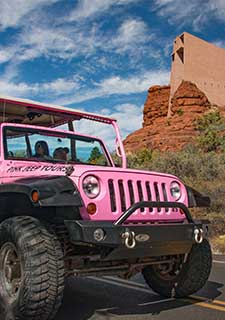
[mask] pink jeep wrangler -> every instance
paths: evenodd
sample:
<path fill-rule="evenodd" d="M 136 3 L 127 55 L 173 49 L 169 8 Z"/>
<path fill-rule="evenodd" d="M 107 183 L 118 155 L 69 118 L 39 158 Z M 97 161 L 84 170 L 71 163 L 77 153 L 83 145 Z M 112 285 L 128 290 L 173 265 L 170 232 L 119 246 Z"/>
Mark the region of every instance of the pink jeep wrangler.
<path fill-rule="evenodd" d="M 105 116 L 24 100 L 0 96 L 0 137 L 1 141 L 0 158 L 1 163 L 0 186 L 0 293 L 2 303 L 20 319 L 39 320 L 53 319 L 61 304 L 64 288 L 64 278 L 70 276 L 91 276 L 115 275 L 127 279 L 141 271 L 151 289 L 166 297 L 182 297 L 192 294 L 203 287 L 209 276 L 211 268 L 211 251 L 207 238 L 207 221 L 193 221 L 188 207 L 209 205 L 209 199 L 185 185 L 176 177 L 168 174 L 127 169 L 125 153 L 116 120 Z M 116 149 L 122 160 L 122 168 L 116 167 L 104 143 L 99 138 L 78 133 L 73 126 L 74 120 L 86 119 L 104 123 L 114 127 L 116 135 Z M 58 129 L 63 124 L 68 126 L 68 130 Z"/>

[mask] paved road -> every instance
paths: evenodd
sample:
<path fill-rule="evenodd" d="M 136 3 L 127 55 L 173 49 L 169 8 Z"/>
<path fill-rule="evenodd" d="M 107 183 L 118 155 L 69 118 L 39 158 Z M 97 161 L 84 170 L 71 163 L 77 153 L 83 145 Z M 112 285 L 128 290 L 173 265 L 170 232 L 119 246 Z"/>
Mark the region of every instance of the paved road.
<path fill-rule="evenodd" d="M 164 299 L 151 291 L 145 284 L 143 278 L 139 275 L 133 278 L 129 281 L 125 281 L 117 278 L 108 277 L 100 278 L 71 279 L 67 282 L 65 294 L 64 303 L 60 311 L 55 320 L 109 320 L 113 319 L 120 320 L 126 320 L 130 319 L 141 320 L 147 319 L 168 320 L 182 319 L 189 320 L 225 320 L 225 257 L 221 256 L 214 256 L 213 269 L 209 280 L 204 288 L 193 297 L 179 300 L 173 299 Z"/>

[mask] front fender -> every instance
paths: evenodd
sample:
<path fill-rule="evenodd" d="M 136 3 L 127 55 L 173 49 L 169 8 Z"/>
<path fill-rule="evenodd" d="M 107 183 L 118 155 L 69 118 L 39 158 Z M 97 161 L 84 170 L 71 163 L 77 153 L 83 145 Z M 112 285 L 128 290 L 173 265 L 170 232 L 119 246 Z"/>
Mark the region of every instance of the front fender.
<path fill-rule="evenodd" d="M 10 196 L 17 195 L 26 195 L 30 200 L 34 207 L 70 207 L 72 206 L 79 207 L 83 206 L 83 202 L 81 198 L 80 194 L 76 186 L 69 177 L 65 176 L 60 176 L 54 177 L 39 177 L 20 179 L 17 180 L 13 183 L 0 185 L 0 199 L 14 199 Z M 39 198 L 37 202 L 32 201 L 31 195 L 33 191 L 38 191 Z"/>
<path fill-rule="evenodd" d="M 196 207 L 210 207 L 211 203 L 211 201 L 209 197 L 205 195 L 204 195 L 192 188 L 188 186 L 186 186 L 186 188 L 188 196 L 188 206 L 189 208 Z"/>

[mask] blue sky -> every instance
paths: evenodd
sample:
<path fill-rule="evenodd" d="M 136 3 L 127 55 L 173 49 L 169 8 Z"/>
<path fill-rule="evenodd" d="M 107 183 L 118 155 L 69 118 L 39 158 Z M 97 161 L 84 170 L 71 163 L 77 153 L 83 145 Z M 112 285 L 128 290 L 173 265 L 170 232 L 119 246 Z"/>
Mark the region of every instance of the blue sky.
<path fill-rule="evenodd" d="M 103 113 L 118 118 L 123 137 L 142 126 L 142 112 L 148 89 L 152 84 L 168 84 L 171 59 L 172 44 L 175 37 L 184 31 L 192 33 L 225 49 L 225 0 L 84 0 L 6 0 L 0 0 L 0 94 L 22 97 L 84 109 L 91 112 Z"/>

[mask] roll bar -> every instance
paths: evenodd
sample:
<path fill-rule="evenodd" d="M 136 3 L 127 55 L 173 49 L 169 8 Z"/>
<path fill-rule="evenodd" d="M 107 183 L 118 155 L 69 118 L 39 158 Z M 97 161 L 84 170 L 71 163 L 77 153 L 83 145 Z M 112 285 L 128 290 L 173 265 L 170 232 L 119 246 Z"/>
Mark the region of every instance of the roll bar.
<path fill-rule="evenodd" d="M 68 124 L 69 131 L 75 131 L 73 125 L 72 121 L 78 121 L 82 119 L 85 119 L 103 123 L 112 125 L 115 131 L 116 135 L 116 139 L 115 146 L 118 154 L 122 159 L 122 167 L 126 169 L 127 161 L 125 151 L 119 129 L 116 119 L 110 117 L 75 109 L 71 108 L 38 102 L 32 100 L 16 98 L 5 96 L 0 96 L 0 123 L 18 123 L 23 124 L 40 126 L 47 127 L 56 127 L 63 124 Z"/>

